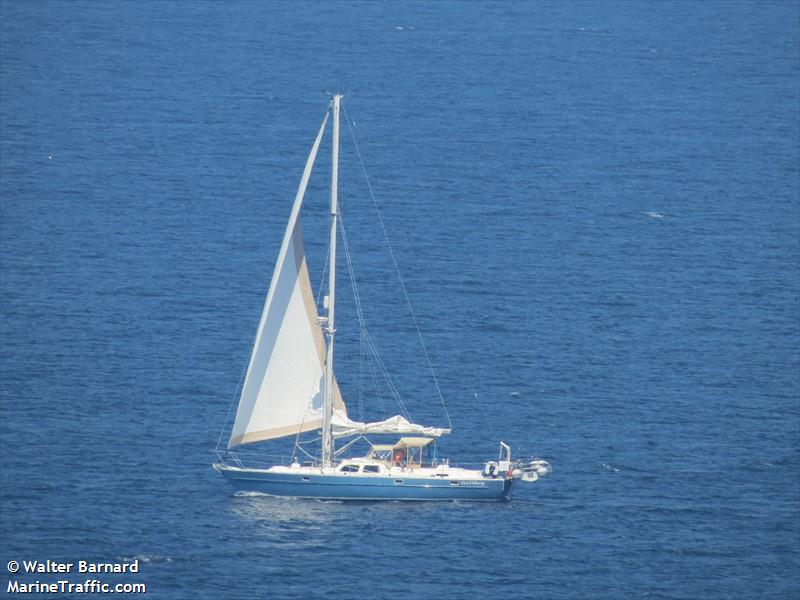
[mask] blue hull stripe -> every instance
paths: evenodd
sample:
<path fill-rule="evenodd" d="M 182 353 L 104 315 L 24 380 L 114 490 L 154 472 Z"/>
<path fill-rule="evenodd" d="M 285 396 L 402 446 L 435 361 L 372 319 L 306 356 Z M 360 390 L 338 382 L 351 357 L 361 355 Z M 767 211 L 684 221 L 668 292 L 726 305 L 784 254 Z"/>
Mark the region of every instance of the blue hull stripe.
<path fill-rule="evenodd" d="M 454 483 L 447 479 L 419 478 L 394 478 L 384 477 L 308 475 L 232 470 L 222 468 L 221 472 L 237 491 L 257 492 L 277 496 L 341 500 L 457 500 L 502 501 L 510 499 L 514 479 L 465 480 Z"/>

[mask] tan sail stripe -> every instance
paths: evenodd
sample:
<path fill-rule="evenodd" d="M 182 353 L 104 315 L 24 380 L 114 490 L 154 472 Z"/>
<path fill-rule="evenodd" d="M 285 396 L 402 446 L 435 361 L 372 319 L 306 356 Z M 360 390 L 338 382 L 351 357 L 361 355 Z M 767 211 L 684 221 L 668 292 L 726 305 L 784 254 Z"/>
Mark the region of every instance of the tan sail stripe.
<path fill-rule="evenodd" d="M 240 445 L 297 434 L 298 430 L 302 432 L 310 431 L 321 427 L 323 422 L 319 419 L 305 422 L 301 428 L 295 425 L 257 431 L 255 432 L 249 432 L 231 439 L 228 447 L 231 448 Z"/>

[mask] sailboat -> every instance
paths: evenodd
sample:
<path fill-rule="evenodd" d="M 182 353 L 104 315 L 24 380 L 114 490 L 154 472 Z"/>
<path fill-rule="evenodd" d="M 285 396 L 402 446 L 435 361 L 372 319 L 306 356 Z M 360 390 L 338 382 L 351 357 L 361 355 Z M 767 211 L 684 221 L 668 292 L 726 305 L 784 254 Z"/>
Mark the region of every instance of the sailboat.
<path fill-rule="evenodd" d="M 339 127 L 342 95 L 333 95 L 305 165 L 278 256 L 256 334 L 227 447 L 218 451 L 218 460 L 212 466 L 239 492 L 258 492 L 266 495 L 331 500 L 506 501 L 518 481 L 532 482 L 551 471 L 546 460 L 512 460 L 510 446 L 501 441 L 498 459 L 486 461 L 481 468 L 458 467 L 430 452 L 437 440 L 452 429 L 416 424 L 401 414 L 373 423 L 350 419 L 334 371 L 336 268 L 338 205 Z M 300 224 L 300 214 L 306 189 L 329 118 L 332 122 L 332 157 L 330 203 L 329 267 L 327 296 L 323 304 L 324 314 L 320 315 L 312 292 Z M 301 461 L 294 453 L 290 463 L 259 467 L 246 465 L 233 450 L 241 446 L 295 435 L 297 450 L 301 434 L 320 430 L 321 453 L 305 453 L 310 460 Z M 345 438 L 362 440 L 368 449 L 359 456 L 343 457 L 343 451 L 353 447 L 352 441 L 337 450 L 336 441 Z M 375 437 L 393 436 L 390 442 L 374 442 Z"/>

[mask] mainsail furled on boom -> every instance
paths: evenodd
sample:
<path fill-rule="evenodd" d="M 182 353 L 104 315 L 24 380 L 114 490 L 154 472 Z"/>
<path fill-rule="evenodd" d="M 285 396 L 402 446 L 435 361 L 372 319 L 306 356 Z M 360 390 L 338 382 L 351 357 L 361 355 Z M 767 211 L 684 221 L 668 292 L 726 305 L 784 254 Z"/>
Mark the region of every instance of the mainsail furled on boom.
<path fill-rule="evenodd" d="M 352 421 L 347 417 L 346 413 L 335 410 L 332 421 L 334 437 L 340 437 L 354 435 L 379 434 L 417 434 L 432 437 L 439 437 L 450 432 L 450 428 L 438 428 L 412 423 L 399 414 L 382 421 L 367 423 Z"/>

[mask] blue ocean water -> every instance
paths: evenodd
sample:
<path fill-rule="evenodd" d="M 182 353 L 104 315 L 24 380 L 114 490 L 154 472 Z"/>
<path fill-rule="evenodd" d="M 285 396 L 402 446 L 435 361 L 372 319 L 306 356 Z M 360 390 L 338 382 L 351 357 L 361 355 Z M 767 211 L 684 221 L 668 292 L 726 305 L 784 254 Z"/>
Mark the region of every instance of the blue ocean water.
<path fill-rule="evenodd" d="M 2 298 L 0 378 L 0 586 L 6 592 L 9 560 L 140 560 L 149 598 L 421 598 L 597 599 L 800 598 L 800 8 L 797 2 L 340 3 L 30 2 L 3 0 L 0 4 L 0 287 Z M 542 454 L 555 466 L 550 478 L 518 489 L 511 504 L 357 505 L 236 497 L 209 464 L 245 364 L 301 168 L 328 103 L 327 91 L 341 91 L 455 429 L 440 449 L 466 463 L 490 458 L 503 438 L 518 452 Z M 368 324 L 413 416 L 446 425 L 390 263 L 347 129 L 342 128 L 342 208 Z M 310 190 L 304 225 L 312 278 L 322 276 L 328 166 L 322 158 Z M 338 375 L 346 398 L 358 398 L 357 337 L 345 322 L 353 303 L 342 278 Z M 352 413 L 378 416 L 367 399 L 349 400 Z"/>

